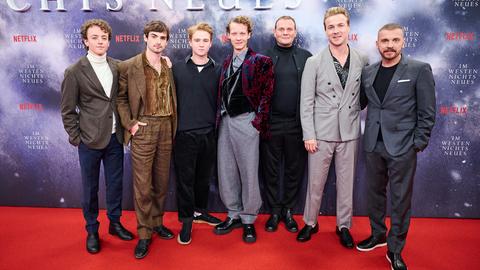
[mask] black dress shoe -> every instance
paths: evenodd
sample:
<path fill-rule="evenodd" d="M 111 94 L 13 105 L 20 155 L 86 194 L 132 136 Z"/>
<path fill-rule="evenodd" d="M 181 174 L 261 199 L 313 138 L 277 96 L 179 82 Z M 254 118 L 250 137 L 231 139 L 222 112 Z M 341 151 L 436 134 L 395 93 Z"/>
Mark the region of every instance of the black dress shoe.
<path fill-rule="evenodd" d="M 391 268 L 393 270 L 407 270 L 407 266 L 403 260 L 400 253 L 393 253 L 389 251 L 387 251 L 386 257 L 389 262 L 390 262 Z"/>
<path fill-rule="evenodd" d="M 173 239 L 174 237 L 174 235 L 172 231 L 163 225 L 159 225 L 161 226 L 154 227 L 153 230 L 153 231 L 157 233 L 161 239 L 168 240 Z"/>
<path fill-rule="evenodd" d="M 311 234 L 317 233 L 319 229 L 318 228 L 318 224 L 316 224 L 315 227 L 313 227 L 309 225 L 305 225 L 300 231 L 297 236 L 297 241 L 301 242 L 305 242 L 311 239 Z"/>
<path fill-rule="evenodd" d="M 256 233 L 255 228 L 253 224 L 244 224 L 243 227 L 244 228 L 242 237 L 244 242 L 247 243 L 252 243 L 256 242 Z"/>
<path fill-rule="evenodd" d="M 362 251 L 370 251 L 378 247 L 386 246 L 387 245 L 386 238 L 383 234 L 383 236 L 374 236 L 372 235 L 366 239 L 362 241 L 357 244 L 357 250 Z"/>
<path fill-rule="evenodd" d="M 287 209 L 286 211 L 283 219 L 285 223 L 286 229 L 290 232 L 294 233 L 298 232 L 298 227 L 297 223 L 293 217 L 292 212 L 291 214 L 291 209 Z"/>
<path fill-rule="evenodd" d="M 144 258 L 147 254 L 148 252 L 148 248 L 151 242 L 151 239 L 140 239 L 137 244 L 135 248 L 134 254 L 136 259 L 140 259 Z"/>
<path fill-rule="evenodd" d="M 86 248 L 89 253 L 94 254 L 99 252 L 100 250 L 100 242 L 98 233 L 90 233 L 87 235 L 86 244 Z"/>
<path fill-rule="evenodd" d="M 109 234 L 117 236 L 122 240 L 128 240 L 126 241 L 133 240 L 134 236 L 131 232 L 124 228 L 120 222 L 116 223 L 110 223 L 109 228 Z"/>
<path fill-rule="evenodd" d="M 231 219 L 230 217 L 226 217 L 228 218 L 223 222 L 215 226 L 214 231 L 215 234 L 220 235 L 226 234 L 231 232 L 233 229 L 242 227 L 242 224 L 240 219 Z"/>
<path fill-rule="evenodd" d="M 280 222 L 280 215 L 276 214 L 272 214 L 267 221 L 265 225 L 265 230 L 268 232 L 273 232 L 277 230 L 279 222 Z"/>
<path fill-rule="evenodd" d="M 354 247 L 354 242 L 352 237 L 348 229 L 344 227 L 340 231 L 337 226 L 336 228 L 336 233 L 339 237 L 340 239 L 340 243 L 345 247 L 351 249 Z"/>

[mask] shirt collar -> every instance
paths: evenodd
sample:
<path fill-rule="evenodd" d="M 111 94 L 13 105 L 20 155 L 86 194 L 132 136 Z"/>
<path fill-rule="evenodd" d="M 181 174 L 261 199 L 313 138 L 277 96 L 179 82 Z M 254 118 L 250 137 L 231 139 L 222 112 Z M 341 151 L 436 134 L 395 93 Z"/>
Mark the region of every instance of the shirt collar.
<path fill-rule="evenodd" d="M 216 65 L 216 63 L 214 59 L 209 56 L 208 55 L 209 62 L 204 66 L 206 67 L 210 65 Z M 194 64 L 192 58 L 191 60 L 192 54 L 190 54 L 184 59 L 185 63 L 186 63 L 190 62 Z"/>
<path fill-rule="evenodd" d="M 233 53 L 235 54 L 233 54 L 233 59 L 237 58 L 243 62 L 245 58 L 248 51 L 248 48 L 244 50 L 238 54 Z"/>

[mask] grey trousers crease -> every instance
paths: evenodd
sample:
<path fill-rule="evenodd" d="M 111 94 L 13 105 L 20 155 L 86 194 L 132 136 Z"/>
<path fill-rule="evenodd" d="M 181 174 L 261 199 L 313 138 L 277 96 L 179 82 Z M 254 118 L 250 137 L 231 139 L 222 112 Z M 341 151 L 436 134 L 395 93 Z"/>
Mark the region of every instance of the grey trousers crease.
<path fill-rule="evenodd" d="M 224 116 L 222 117 L 219 129 L 218 148 L 218 172 L 220 196 L 224 204 L 228 210 L 228 216 L 233 219 L 241 218 L 243 224 L 253 224 L 255 221 L 262 203 L 259 187 L 258 169 L 259 167 L 259 132 L 252 126 L 251 122 L 254 117 L 253 113 L 245 113 L 234 117 Z"/>
<path fill-rule="evenodd" d="M 336 215 L 337 213 L 336 223 L 339 228 L 350 228 L 352 223 L 353 195 L 353 189 L 358 153 L 358 139 L 344 142 L 337 142 L 317 141 L 318 147 L 317 152 L 308 154 L 308 182 L 306 200 L 303 218 L 306 224 L 312 226 L 317 223 L 318 216 L 322 200 L 323 193 L 329 170 L 330 165 L 333 158 L 335 159 L 336 185 L 337 194 L 336 207 Z"/>
<path fill-rule="evenodd" d="M 391 227 L 387 237 L 388 249 L 394 253 L 400 253 L 404 247 L 410 223 L 411 209 L 411 203 L 413 188 L 413 181 L 416 169 L 417 155 L 413 148 L 403 155 L 397 156 L 390 156 L 386 150 L 383 142 L 377 142 L 373 152 L 366 152 L 368 201 L 368 208 L 372 234 L 376 236 L 386 235 L 387 229 L 385 221 L 387 206 L 387 184 L 390 183 L 391 213 Z"/>

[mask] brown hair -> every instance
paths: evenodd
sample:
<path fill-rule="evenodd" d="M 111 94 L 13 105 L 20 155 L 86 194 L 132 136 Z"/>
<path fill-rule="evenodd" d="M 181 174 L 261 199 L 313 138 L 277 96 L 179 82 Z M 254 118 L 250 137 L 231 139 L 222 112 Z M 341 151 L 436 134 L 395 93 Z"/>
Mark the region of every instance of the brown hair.
<path fill-rule="evenodd" d="M 98 26 L 100 29 L 108 34 L 108 40 L 111 40 L 112 34 L 112 30 L 108 23 L 104 20 L 100 19 L 91 19 L 86 21 L 85 21 L 81 27 L 81 33 L 82 39 L 87 40 L 87 32 L 90 27 L 94 26 Z"/>
<path fill-rule="evenodd" d="M 278 18 L 275 22 L 275 28 L 276 30 L 278 21 L 283 20 L 289 20 L 293 21 L 295 30 L 296 28 L 296 22 L 294 18 L 290 16 L 284 15 L 286 16 L 282 16 Z"/>
<path fill-rule="evenodd" d="M 162 21 L 158 20 L 154 20 L 149 22 L 144 26 L 144 33 L 145 37 L 148 37 L 149 33 L 152 32 L 166 33 L 167 42 L 169 39 L 169 29 L 166 24 Z"/>
<path fill-rule="evenodd" d="M 383 30 L 393 30 L 398 29 L 402 30 L 402 33 L 404 33 L 404 31 L 403 26 L 397 23 L 389 23 L 387 24 L 386 24 L 379 29 L 378 33 Z"/>
<path fill-rule="evenodd" d="M 348 12 L 345 8 L 341 7 L 332 7 L 328 9 L 327 10 L 324 15 L 324 29 L 326 29 L 326 25 L 325 22 L 327 18 L 336 15 L 341 14 L 347 17 L 347 25 L 351 24 L 350 23 L 350 16 Z"/>
<path fill-rule="evenodd" d="M 227 34 L 228 33 L 230 33 L 230 24 L 233 23 L 243 24 L 243 25 L 247 26 L 247 29 L 248 33 L 251 33 L 253 28 L 253 23 L 251 19 L 249 17 L 245 16 L 237 16 L 230 20 L 226 27 Z"/>
<path fill-rule="evenodd" d="M 213 28 L 208 24 L 204 22 L 201 22 L 188 28 L 188 34 L 189 40 L 192 40 L 192 38 L 195 32 L 198 31 L 204 31 L 210 34 L 210 38 L 212 41 L 213 37 Z"/>

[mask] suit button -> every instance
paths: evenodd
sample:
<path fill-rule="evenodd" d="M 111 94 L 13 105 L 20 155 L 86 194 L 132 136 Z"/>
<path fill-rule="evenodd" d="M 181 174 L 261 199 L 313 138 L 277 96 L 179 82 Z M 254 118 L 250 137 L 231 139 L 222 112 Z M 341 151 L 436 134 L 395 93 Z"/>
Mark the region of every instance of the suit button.
<path fill-rule="evenodd" d="M 382 107 L 380 107 L 380 110 L 384 110 L 384 108 Z"/>
<path fill-rule="evenodd" d="M 351 106 L 347 107 L 350 109 L 351 109 Z"/>
<path fill-rule="evenodd" d="M 331 82 L 328 82 L 328 85 L 331 85 Z"/>
<path fill-rule="evenodd" d="M 356 95 L 354 94 L 356 93 L 352 93 L 352 96 Z"/>
<path fill-rule="evenodd" d="M 333 95 L 333 99 L 334 98 L 337 96 Z"/>
<path fill-rule="evenodd" d="M 357 83 L 359 80 L 360 79 L 356 79 Z"/>
<path fill-rule="evenodd" d="M 109 119 L 112 119 L 112 116 L 109 116 Z"/>
<path fill-rule="evenodd" d="M 378 121 L 375 122 L 378 124 L 380 124 L 380 122 Z"/>

